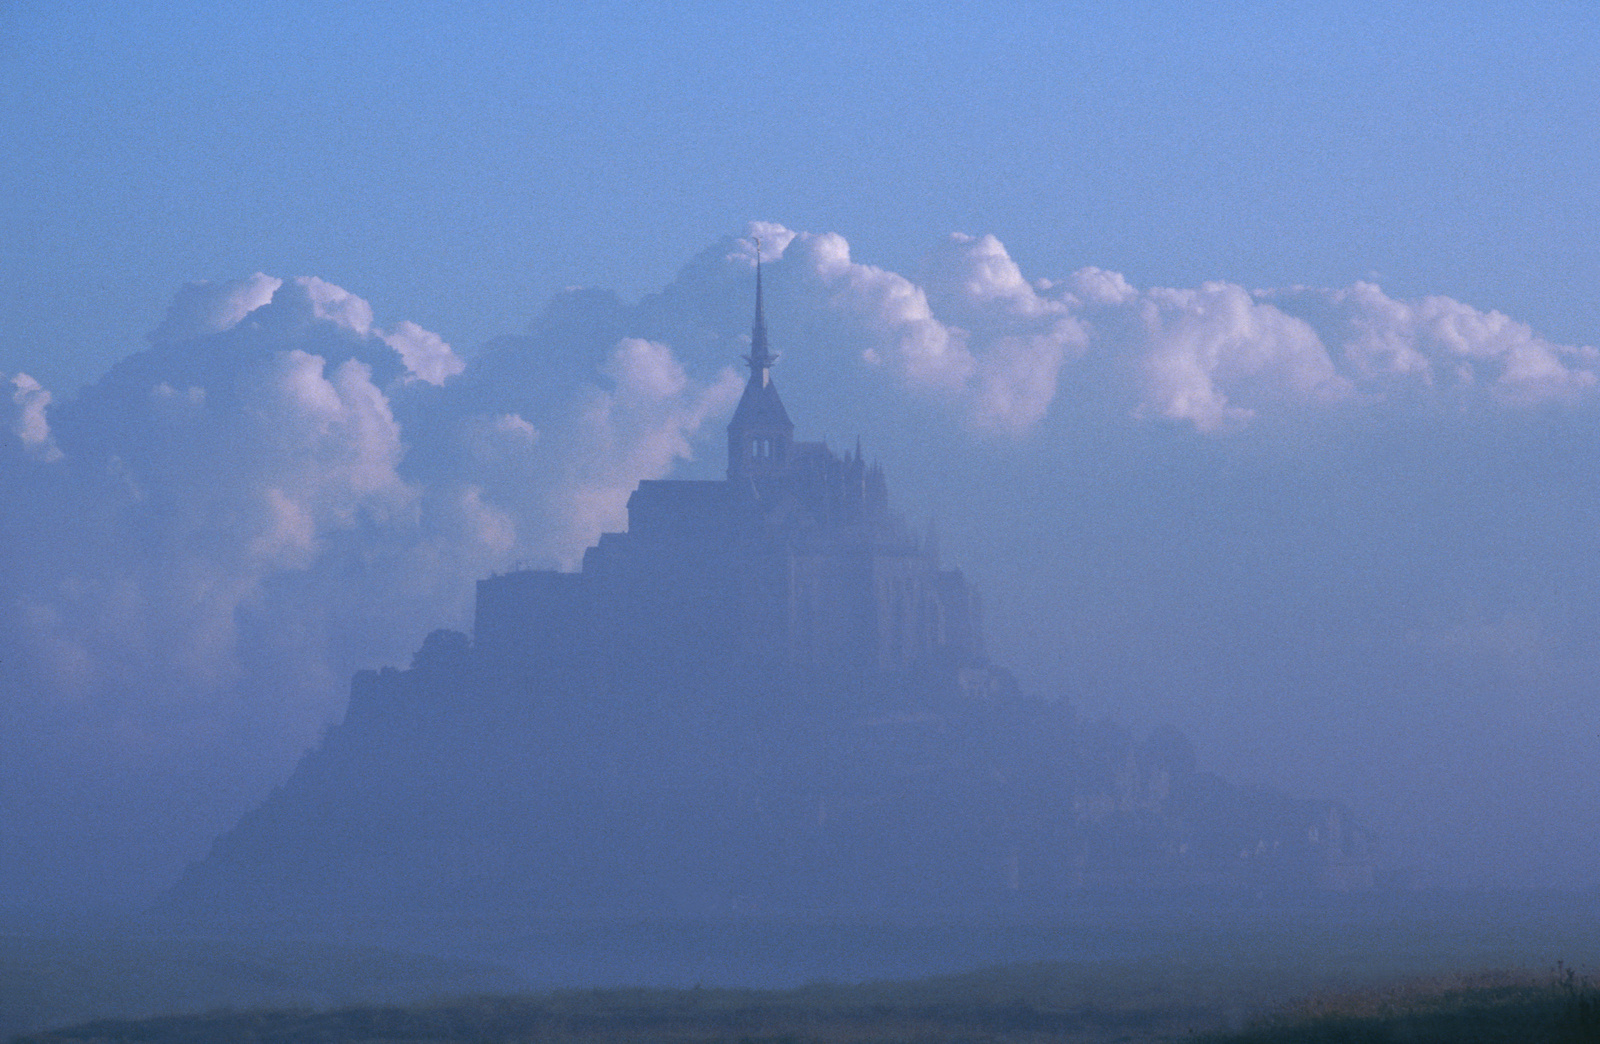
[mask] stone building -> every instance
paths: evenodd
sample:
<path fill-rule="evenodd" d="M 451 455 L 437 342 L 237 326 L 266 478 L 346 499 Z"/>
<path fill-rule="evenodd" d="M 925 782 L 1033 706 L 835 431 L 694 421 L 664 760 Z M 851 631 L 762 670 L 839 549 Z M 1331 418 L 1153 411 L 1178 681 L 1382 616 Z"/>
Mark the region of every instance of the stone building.
<path fill-rule="evenodd" d="M 606 534 L 586 553 L 579 573 L 522 570 L 479 581 L 474 645 L 485 659 L 537 672 L 643 660 L 659 671 L 691 658 L 693 669 L 715 669 L 715 661 L 788 674 L 878 680 L 934 667 L 958 667 L 978 661 L 983 654 L 979 599 L 958 570 L 941 568 L 935 551 L 890 510 L 883 471 L 855 449 L 841 457 L 823 442 L 795 442 L 793 425 L 771 376 L 777 357 L 768 346 L 758 265 L 748 382 L 728 428 L 728 472 L 723 480 L 648 480 L 629 498 L 627 531 Z"/>
<path fill-rule="evenodd" d="M 627 531 L 602 535 L 576 572 L 518 570 L 478 582 L 475 636 L 435 631 L 407 668 L 357 673 L 346 714 L 280 789 L 238 823 L 162 899 L 163 916 L 194 923 L 531 923 L 551 915 L 719 916 L 754 911 L 829 916 L 895 909 L 927 917 L 1029 908 L 1046 915 L 1078 897 L 1132 893 L 1190 896 L 1371 887 L 1367 834 L 1336 805 L 1241 788 L 1198 770 L 1187 739 L 1170 727 L 1141 740 L 1120 726 L 1077 720 L 1068 701 L 1028 695 L 985 657 L 977 594 L 891 511 L 881 468 L 817 442 L 799 442 L 772 378 L 758 272 L 748 385 L 729 425 L 727 477 L 708 481 L 644 481 L 629 499 Z"/>

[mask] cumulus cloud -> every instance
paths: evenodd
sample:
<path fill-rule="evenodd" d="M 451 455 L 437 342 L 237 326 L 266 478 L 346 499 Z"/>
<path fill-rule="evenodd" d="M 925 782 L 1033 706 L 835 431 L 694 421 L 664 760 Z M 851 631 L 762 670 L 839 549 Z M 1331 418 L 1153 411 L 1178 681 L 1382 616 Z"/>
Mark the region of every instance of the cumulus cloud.
<path fill-rule="evenodd" d="M 443 385 L 448 378 L 458 375 L 465 369 L 465 363 L 441 337 L 409 321 L 402 321 L 389 331 L 380 333 L 380 338 L 400 355 L 413 378 L 438 386 Z"/>
<path fill-rule="evenodd" d="M 829 292 L 829 305 L 858 319 L 872 339 L 862 350 L 862 358 L 870 364 L 884 367 L 917 389 L 958 394 L 966 388 L 977 368 L 964 330 L 942 322 L 934 316 L 925 291 L 904 276 L 877 267 L 854 262 L 844 237 L 833 234 L 799 236 L 799 252 L 804 264 Z"/>
<path fill-rule="evenodd" d="M 709 419 L 732 409 L 740 384 L 729 369 L 707 383 L 692 381 L 667 345 L 633 337 L 620 341 L 593 380 L 512 412 L 480 411 L 470 398 L 451 400 L 426 413 L 410 403 L 411 380 L 437 386 L 465 368 L 443 340 L 411 322 L 380 328 L 363 299 L 320 279 L 255 277 L 234 284 L 194 284 L 178 293 L 158 345 L 66 406 L 73 440 L 62 475 L 80 502 L 39 518 L 39 529 L 73 534 L 55 561 L 29 567 L 44 582 L 20 593 L 37 652 L 80 665 L 58 681 L 115 678 L 118 661 L 148 657 L 147 674 L 199 699 L 240 677 L 240 620 L 307 612 L 305 604 L 272 605 L 291 588 L 322 585 L 338 574 L 361 576 L 345 608 L 395 647 L 375 651 L 399 657 L 418 631 L 440 624 L 437 591 L 448 586 L 456 626 L 473 579 L 516 558 L 572 565 L 603 528 L 622 525 L 627 494 L 641 478 L 661 477 L 693 453 L 692 438 Z M 43 415 L 50 396 L 27 377 L 13 378 L 14 431 L 26 449 L 59 457 Z M 462 449 L 437 470 L 405 474 L 410 447 L 447 445 L 453 437 Z M 300 650 L 312 659 L 326 658 L 338 635 L 324 634 Z M 321 718 L 337 705 L 338 689 L 323 696 Z M 414 420 L 407 431 L 397 413 L 403 407 Z M 389 606 L 388 619 L 372 619 L 379 605 Z M 325 620 L 335 630 L 353 623 Z"/>
<path fill-rule="evenodd" d="M 746 237 L 735 241 L 734 249 L 726 255 L 728 260 L 739 260 L 753 265 L 756 259 L 758 244 L 761 261 L 781 258 L 797 233 L 777 223 L 762 221 L 753 221 L 748 224 Z"/>
<path fill-rule="evenodd" d="M 102 763 L 143 779 L 181 763 L 270 783 L 339 711 L 353 669 L 404 661 L 422 635 L 439 626 L 469 627 L 473 580 L 519 560 L 572 565 L 601 531 L 624 523 L 626 496 L 641 478 L 662 477 L 692 452 L 698 430 L 733 406 L 740 384 L 729 369 L 704 382 L 691 378 L 665 343 L 623 339 L 588 381 L 527 398 L 514 410 L 483 409 L 470 387 L 453 397 L 418 392 L 460 378 L 466 367 L 443 340 L 411 322 L 379 326 L 367 301 L 322 279 L 258 276 L 232 283 L 194 284 L 180 291 L 148 348 L 64 404 L 23 374 L 7 379 L 14 499 L 32 506 L 4 522 L 7 552 L 0 559 L 0 675 L 9 730 L 0 744 L 0 790 L 46 794 L 52 788 L 17 775 L 29 765 Z M 6 862 L 0 874 L 32 872 Z"/>
<path fill-rule="evenodd" d="M 228 330 L 250 313 L 269 302 L 282 284 L 283 280 L 259 272 L 245 279 L 220 283 L 201 281 L 190 283 L 177 293 L 161 325 L 151 334 L 151 340 L 156 343 L 180 341 Z"/>
<path fill-rule="evenodd" d="M 207 389 L 195 381 L 219 379 L 215 364 L 204 374 L 182 371 L 187 357 L 171 354 L 152 361 L 161 377 L 132 366 L 63 407 L 71 427 L 71 451 L 41 483 L 58 495 L 39 502 L 24 539 L 44 555 L 4 563 L 13 601 L 24 618 L 22 662 L 58 660 L 68 648 L 75 666 L 71 672 L 42 671 L 32 691 L 71 701 L 98 701 L 111 732 L 159 728 L 159 721 L 139 720 L 141 708 L 184 703 L 199 709 L 240 678 L 238 623 L 243 612 L 266 597 L 264 587 L 283 571 L 317 567 L 336 533 L 366 527 L 416 525 L 407 512 L 417 495 L 400 477 L 401 437 L 384 392 L 372 383 L 370 367 L 350 357 L 335 365 L 289 341 L 245 351 L 235 344 L 225 386 Z M 160 699 L 129 698 L 131 679 L 153 684 Z M 219 344 L 202 344 L 201 354 L 214 364 Z"/>
<path fill-rule="evenodd" d="M 676 465 L 694 458 L 693 437 L 712 419 L 730 414 L 743 386 L 733 369 L 726 367 L 707 383 L 693 382 L 667 345 L 639 338 L 625 338 L 613 348 L 599 372 L 610 386 L 593 383 L 576 390 L 575 399 L 552 412 L 551 420 L 560 430 L 559 438 L 545 440 L 534 426 L 517 414 L 474 418 L 470 425 L 475 464 L 492 499 L 512 505 L 523 526 L 517 543 L 520 559 L 572 569 L 603 531 L 625 529 L 627 500 L 640 480 L 667 477 Z"/>
<path fill-rule="evenodd" d="M 305 300 L 309 305 L 311 314 L 315 319 L 329 321 L 364 336 L 372 329 L 373 315 L 370 305 L 363 299 L 342 288 L 316 277 L 297 277 L 293 282 L 302 290 Z"/>
<path fill-rule="evenodd" d="M 1344 289 L 1293 288 L 1261 295 L 1291 310 L 1302 310 L 1322 328 L 1335 360 L 1350 379 L 1375 392 L 1431 392 L 1458 396 L 1480 394 L 1501 405 L 1512 407 L 1574 402 L 1595 392 L 1600 355 L 1594 347 L 1557 345 L 1539 336 L 1526 325 L 1495 311 L 1484 311 L 1441 295 L 1410 301 L 1392 299 L 1373 283 L 1360 282 Z"/>
<path fill-rule="evenodd" d="M 54 461 L 62 455 L 51 435 L 46 411 L 52 400 L 51 393 L 43 388 L 36 380 L 26 374 L 19 373 L 8 379 L 13 389 L 10 398 L 12 409 L 10 429 L 28 455 L 46 461 Z"/>
<path fill-rule="evenodd" d="M 528 334 L 492 345 L 468 364 L 439 336 L 407 321 L 380 323 L 365 299 L 320 279 L 256 276 L 181 288 L 147 347 L 65 402 L 22 373 L 5 379 L 3 465 L 13 503 L 30 505 L 1 519 L 0 590 L 0 785 L 15 793 L 48 793 L 26 766 L 102 762 L 134 775 L 177 763 L 220 773 L 255 758 L 239 793 L 272 781 L 338 711 L 354 668 L 406 661 L 422 635 L 439 626 L 469 627 L 473 580 L 517 562 L 574 567 L 601 532 L 622 528 L 634 486 L 721 451 L 720 428 L 743 383 L 731 366 L 746 338 L 756 236 L 769 274 L 769 306 L 814 318 L 832 356 L 807 358 L 809 331 L 773 330 L 792 363 L 877 394 L 886 384 L 945 407 L 982 436 L 1028 434 L 1053 414 L 1105 402 L 1135 425 L 1159 421 L 1214 433 L 1247 431 L 1258 419 L 1390 400 L 1504 411 L 1593 400 L 1600 367 L 1594 348 L 1555 345 L 1509 317 L 1441 297 L 1397 301 L 1373 285 L 1259 291 L 1220 281 L 1193 288 L 1137 288 L 1119 273 L 1087 267 L 1057 279 L 1024 272 L 994 236 L 953 235 L 936 244 L 915 274 L 858 262 L 844 237 L 760 224 L 707 250 L 667 289 L 632 306 L 596 290 L 563 294 Z"/>
<path fill-rule="evenodd" d="M 1025 432 L 1048 414 L 1066 385 L 1093 397 L 1120 400 L 1129 415 L 1182 423 L 1207 432 L 1238 430 L 1259 416 L 1442 390 L 1481 394 L 1501 408 L 1573 402 L 1595 393 L 1600 360 L 1594 348 L 1553 345 L 1519 322 L 1443 297 L 1396 301 L 1368 282 L 1340 289 L 1255 290 L 1218 280 L 1193 288 L 1135 288 L 1119 273 L 1086 266 L 1064 279 L 1028 278 L 994 236 L 951 235 L 932 252 L 917 278 L 855 261 L 843 236 L 752 224 L 765 257 L 800 270 L 802 291 L 847 324 L 861 361 L 914 393 L 951 403 L 979 430 Z M 753 264 L 753 247 L 729 253 L 729 260 Z"/>
<path fill-rule="evenodd" d="M 267 510 L 249 546 L 270 567 L 306 568 L 317 555 L 319 534 L 356 525 L 362 516 L 373 525 L 387 525 L 410 506 L 416 495 L 397 474 L 402 453 L 400 432 L 385 394 L 372 383 L 370 368 L 351 358 L 329 373 L 326 360 L 297 348 L 276 355 L 248 403 L 251 426 L 260 426 L 248 442 L 269 447 L 269 456 L 255 461 L 253 491 Z"/>
<path fill-rule="evenodd" d="M 1057 378 L 1064 363 L 1083 351 L 1084 329 L 1061 302 L 1041 297 L 1027 283 L 995 237 L 952 236 L 930 259 L 930 276 L 922 285 L 901 274 L 853 261 L 847 241 L 837 234 L 794 233 L 779 226 L 752 226 L 752 236 L 760 235 L 763 254 L 799 270 L 805 286 L 851 327 L 845 336 L 855 341 L 860 360 L 916 392 L 951 402 L 979 428 L 1022 431 L 1040 420 L 1055 395 Z"/>
<path fill-rule="evenodd" d="M 1284 399 L 1300 402 L 1341 399 L 1349 392 L 1348 382 L 1338 375 L 1319 337 L 1308 324 L 1258 302 L 1239 286 L 1211 282 L 1196 290 L 1155 289 L 1136 298 L 1134 333 L 1128 346 L 1139 354 L 1139 412 L 1152 411 L 1166 418 L 1189 422 L 1202 431 L 1250 420 L 1255 411 L 1234 401 L 1246 395 L 1261 401 Z"/>

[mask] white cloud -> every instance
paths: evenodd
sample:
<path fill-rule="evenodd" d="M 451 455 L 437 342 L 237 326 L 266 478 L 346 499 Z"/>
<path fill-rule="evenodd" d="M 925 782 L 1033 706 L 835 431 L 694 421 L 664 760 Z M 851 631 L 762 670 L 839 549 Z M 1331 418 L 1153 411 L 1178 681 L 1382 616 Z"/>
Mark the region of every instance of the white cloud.
<path fill-rule="evenodd" d="M 369 368 L 349 359 L 328 376 L 325 360 L 296 348 L 276 356 L 253 402 L 245 443 L 272 447 L 271 454 L 248 462 L 241 476 L 264 522 L 249 543 L 253 555 L 260 559 L 257 568 L 306 568 L 314 561 L 322 534 L 355 526 L 363 518 L 381 525 L 403 517 L 417 495 L 400 477 L 397 470 L 402 454 L 401 433 L 383 393 L 372 382 Z"/>
<path fill-rule="evenodd" d="M 503 562 L 516 547 L 517 532 L 515 519 L 507 512 L 487 502 L 481 486 L 469 485 L 460 490 L 456 505 L 465 526 L 468 540 L 482 548 L 485 557 Z"/>
<path fill-rule="evenodd" d="M 951 235 L 931 253 L 921 280 L 852 260 L 849 244 L 838 234 L 795 233 L 771 224 L 759 224 L 764 254 L 802 272 L 802 293 L 847 326 L 841 339 L 858 345 L 861 361 L 916 394 L 948 402 L 979 430 L 1023 432 L 1038 424 L 1056 403 L 1061 387 L 1077 384 L 1085 396 L 1121 401 L 1132 416 L 1176 421 L 1206 432 L 1238 430 L 1259 416 L 1383 399 L 1413 389 L 1480 389 L 1496 406 L 1514 408 L 1553 402 L 1571 403 L 1593 394 L 1600 379 L 1600 354 L 1593 348 L 1556 345 L 1500 313 L 1482 311 L 1443 296 L 1398 302 L 1368 282 L 1337 290 L 1303 288 L 1257 291 L 1217 280 L 1194 288 L 1134 288 L 1121 274 L 1087 266 L 1061 281 L 1027 277 L 994 236 Z M 729 261 L 753 264 L 752 247 L 728 254 Z"/>
<path fill-rule="evenodd" d="M 59 460 L 62 454 L 51 435 L 46 411 L 52 400 L 51 393 L 43 388 L 36 380 L 26 374 L 19 373 L 8 379 L 13 389 L 10 399 L 14 408 L 10 427 L 12 432 L 20 441 L 26 453 L 37 459 L 48 461 Z"/>
<path fill-rule="evenodd" d="M 797 234 L 778 223 L 757 221 L 748 224 L 746 237 L 734 241 L 734 250 L 726 255 L 728 260 L 738 260 L 754 266 L 756 258 L 756 243 L 760 244 L 761 260 L 766 261 L 781 258 Z"/>
<path fill-rule="evenodd" d="M 728 363 L 748 327 L 747 297 L 730 303 L 730 286 L 746 286 L 754 243 L 722 243 L 687 269 L 671 292 L 632 309 L 611 298 L 569 300 L 548 339 L 486 378 L 437 336 L 407 321 L 378 325 L 366 301 L 323 280 L 266 277 L 183 288 L 146 351 L 65 403 L 21 373 L 6 380 L 7 494 L 30 509 L 9 515 L 0 567 L 0 677 L 17 729 L 0 753 L 47 741 L 59 756 L 130 750 L 128 766 L 223 761 L 243 749 L 230 735 L 274 745 L 279 773 L 338 711 L 352 669 L 407 660 L 421 635 L 438 626 L 469 627 L 473 580 L 517 561 L 573 567 L 601 532 L 624 526 L 627 498 L 641 479 L 672 476 L 732 409 L 743 383 Z M 1222 281 L 1191 289 L 1135 288 L 1119 273 L 1085 267 L 1058 281 L 1030 276 L 993 236 L 952 236 L 933 248 L 922 271 L 909 275 L 855 261 L 844 237 L 756 224 L 769 272 L 769 304 L 803 311 L 849 352 L 829 360 L 842 379 L 880 390 L 885 381 L 944 406 L 979 432 L 1024 433 L 1086 401 L 1114 403 L 1122 417 L 1157 418 L 1207 432 L 1247 430 L 1254 419 L 1392 400 L 1499 410 L 1593 401 L 1600 363 L 1593 348 L 1555 345 L 1512 319 L 1441 297 L 1395 301 L 1375 285 L 1256 292 Z M 802 339 L 773 330 L 800 367 Z"/>
<path fill-rule="evenodd" d="M 417 561 L 430 539 L 419 513 L 420 492 L 398 474 L 405 447 L 387 393 L 374 382 L 372 368 L 349 351 L 390 352 L 374 335 L 364 302 L 328 283 L 257 276 L 234 284 L 196 284 L 179 292 L 153 348 L 59 407 L 25 377 L 13 381 L 17 434 L 35 453 L 56 454 L 57 466 L 13 493 L 34 505 L 12 528 L 12 545 L 0 560 L 0 614 L 8 619 L 7 677 L 29 681 L 10 697 L 19 714 L 50 715 L 49 707 L 75 707 L 76 731 L 52 733 L 61 742 L 176 758 L 200 756 L 185 743 L 270 721 L 292 751 L 312 735 L 340 704 L 343 682 L 312 691 L 296 688 L 308 679 L 338 677 L 359 664 L 336 653 L 353 621 L 305 600 L 351 576 L 350 596 L 367 604 L 360 622 L 400 657 L 418 629 L 435 624 L 441 601 L 400 596 L 385 587 Z M 303 322 L 241 328 L 244 318 L 285 293 Z M 71 433 L 66 437 L 44 425 L 47 404 Z M 260 672 L 249 663 L 275 649 L 273 670 Z M 410 593 L 420 593 L 438 578 L 417 572 Z M 346 353 L 335 360 L 320 353 L 331 347 Z"/>
<path fill-rule="evenodd" d="M 441 337 L 409 321 L 402 321 L 389 331 L 380 331 L 378 336 L 401 356 L 412 377 L 437 386 L 443 385 L 448 378 L 459 375 L 465 369 L 465 363 Z"/>
<path fill-rule="evenodd" d="M 1064 365 L 1080 357 L 1089 344 L 1086 330 L 1064 301 L 1040 296 L 994 236 L 953 235 L 930 260 L 929 293 L 938 308 L 962 326 L 977 365 L 966 394 L 966 412 L 980 428 L 1022 432 L 1041 420 L 1056 396 L 1058 379 Z"/>
<path fill-rule="evenodd" d="M 1138 293 L 1121 274 L 1093 267 L 1078 269 L 1066 285 L 1066 289 L 1089 304 L 1103 306 L 1125 305 L 1136 299 Z"/>
<path fill-rule="evenodd" d="M 312 314 L 317 319 L 330 321 L 355 333 L 364 336 L 372 330 L 373 315 L 370 305 L 363 299 L 342 288 L 316 277 L 298 277 L 292 281 L 300 288 L 310 305 Z"/>
<path fill-rule="evenodd" d="M 601 372 L 616 382 L 618 396 L 643 405 L 661 403 L 680 395 L 689 384 L 686 374 L 667 346 L 638 338 L 626 338 L 619 343 Z"/>
<path fill-rule="evenodd" d="M 1375 394 L 1486 395 L 1491 403 L 1512 409 L 1550 403 L 1572 404 L 1594 394 L 1600 369 L 1600 354 L 1594 347 L 1558 345 L 1537 335 L 1526 325 L 1495 311 L 1484 311 L 1442 295 L 1407 301 L 1390 298 L 1375 284 L 1362 282 L 1337 290 L 1298 287 L 1263 295 L 1290 309 L 1303 310 L 1321 328 L 1340 366 L 1366 391 Z"/>
<path fill-rule="evenodd" d="M 710 418 L 731 413 L 744 385 L 732 368 L 724 369 L 709 385 L 693 384 L 666 345 L 630 337 L 618 343 L 602 370 L 616 384 L 612 390 L 591 389 L 564 441 L 562 479 L 546 496 L 547 508 L 556 521 L 553 555 L 564 568 L 573 568 L 602 532 L 626 528 L 626 502 L 640 480 L 667 477 L 678 462 L 693 459 L 692 437 Z"/>
<path fill-rule="evenodd" d="M 1041 420 L 1056 396 L 1059 374 L 1070 353 L 1078 353 L 1085 339 L 1080 325 L 1070 318 L 1063 318 L 1046 332 L 1029 335 L 1002 337 L 992 342 L 979 360 L 979 374 L 968 411 L 979 428 L 1024 431 Z"/>
<path fill-rule="evenodd" d="M 612 345 L 590 380 L 562 388 L 560 398 L 525 399 L 519 410 L 470 412 L 455 422 L 460 461 L 444 481 L 467 480 L 472 490 L 456 494 L 459 503 L 494 535 L 481 538 L 503 550 L 498 569 L 513 561 L 572 569 L 603 531 L 625 528 L 627 499 L 640 480 L 665 477 L 680 463 L 693 459 L 696 438 L 716 418 L 730 414 L 743 385 L 732 369 L 724 367 L 707 379 L 692 378 L 667 344 L 641 338 L 624 338 Z"/>
<path fill-rule="evenodd" d="M 152 342 L 161 343 L 186 340 L 231 329 L 249 313 L 269 302 L 282 284 L 283 280 L 257 273 L 245 279 L 219 283 L 204 281 L 190 283 L 178 292 L 169 308 L 162 324 L 151 336 Z"/>
<path fill-rule="evenodd" d="M 966 332 L 935 319 L 924 290 L 897 273 L 851 261 L 848 243 L 838 234 L 798 235 L 800 256 L 830 294 L 829 304 L 858 320 L 870 338 L 861 355 L 868 363 L 883 367 L 917 389 L 955 393 L 962 392 L 978 367 L 965 343 Z"/>
<path fill-rule="evenodd" d="M 1202 431 L 1249 421 L 1256 409 L 1233 401 L 1242 397 L 1262 404 L 1278 401 L 1308 403 L 1336 401 L 1348 395 L 1350 385 L 1336 371 L 1317 333 L 1306 323 L 1258 301 L 1240 286 L 1209 282 L 1197 290 L 1152 289 L 1133 300 L 1139 335 L 1129 347 L 1138 354 L 1141 383 L 1138 411 L 1189 422 Z"/>
<path fill-rule="evenodd" d="M 823 297 L 823 304 L 851 325 L 863 360 L 916 392 L 951 401 L 978 428 L 1021 432 L 1039 421 L 1056 395 L 1056 381 L 1065 362 L 1083 351 L 1085 332 L 1062 302 L 1038 296 L 994 237 L 952 236 L 930 260 L 931 275 L 925 287 L 898 273 L 852 261 L 847 242 L 838 234 L 793 234 L 783 257 L 800 266 Z"/>
<path fill-rule="evenodd" d="M 952 321 L 970 324 L 981 318 L 1003 323 L 1063 311 L 1060 303 L 1042 298 L 1026 280 L 999 240 L 991 235 L 976 237 L 963 234 L 950 235 L 929 260 L 927 281 L 929 295 Z"/>

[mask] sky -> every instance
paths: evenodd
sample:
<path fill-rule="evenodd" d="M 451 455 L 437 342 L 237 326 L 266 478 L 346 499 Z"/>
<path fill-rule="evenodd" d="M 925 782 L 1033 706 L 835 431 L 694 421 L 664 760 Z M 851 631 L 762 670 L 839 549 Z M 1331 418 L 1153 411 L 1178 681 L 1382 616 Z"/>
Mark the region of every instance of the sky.
<path fill-rule="evenodd" d="M 754 235 L 763 238 L 778 381 L 801 436 L 865 442 L 904 509 L 984 591 L 993 654 L 1035 692 L 1141 728 L 1171 722 L 1194 736 L 1203 766 L 1237 781 L 1343 800 L 1433 880 L 1593 886 L 1600 718 L 1596 460 L 1600 460 L 1599 14 L 1579 4 L 238 4 L 49 4 L 0 2 L 0 447 L 0 614 L 0 865 L 10 901 L 148 895 L 282 778 L 341 709 L 350 670 L 406 660 L 434 626 L 468 627 L 472 580 L 519 561 L 571 567 L 643 477 L 715 477 L 749 315 Z"/>

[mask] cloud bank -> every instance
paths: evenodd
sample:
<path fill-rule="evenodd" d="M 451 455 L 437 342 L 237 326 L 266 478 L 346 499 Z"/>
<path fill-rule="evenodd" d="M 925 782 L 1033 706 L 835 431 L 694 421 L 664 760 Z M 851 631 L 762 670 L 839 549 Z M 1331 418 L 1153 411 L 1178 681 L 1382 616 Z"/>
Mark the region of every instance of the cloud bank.
<path fill-rule="evenodd" d="M 693 259 L 673 285 L 634 304 L 591 289 L 559 295 L 525 334 L 499 339 L 470 357 L 408 320 L 380 325 L 362 297 L 314 277 L 255 276 L 182 288 L 147 345 L 77 395 L 59 396 L 23 374 L 1 375 L 0 471 L 11 495 L 0 562 L 0 725 L 0 873 L 17 897 L 159 885 L 278 778 L 340 712 L 351 671 L 406 660 L 432 628 L 468 628 L 473 580 L 518 563 L 574 568 L 599 533 L 624 526 L 626 498 L 641 479 L 719 471 L 722 429 L 743 384 L 732 364 L 747 342 L 756 237 L 760 239 L 778 347 L 795 353 L 779 379 L 827 381 L 827 394 L 869 402 L 886 433 L 904 425 L 883 402 L 917 403 L 948 419 L 974 469 L 961 480 L 983 490 L 990 463 L 1028 453 L 1039 474 L 1086 475 L 1082 451 L 1039 436 L 1072 424 L 1195 434 L 1226 448 L 1259 427 L 1372 415 L 1511 418 L 1594 411 L 1600 358 L 1593 347 L 1554 345 L 1511 318 L 1442 297 L 1396 301 L 1376 286 L 1255 290 L 1220 281 L 1193 288 L 1135 288 L 1121 275 L 1088 266 L 1059 278 L 1027 277 L 994 236 L 952 235 L 932 248 L 920 271 L 907 275 L 855 261 L 843 236 L 758 224 Z M 1473 647 L 1558 648 L 1588 624 L 1552 628 L 1550 605 L 1509 601 L 1424 625 L 1395 617 L 1393 633 L 1424 634 L 1407 646 L 1444 659 Z M 1232 548 L 1194 553 L 1195 572 L 1237 567 Z M 1133 492 L 1107 509 L 1125 520 L 1152 514 Z M 1065 493 L 1045 513 L 1058 521 L 1077 509 Z M 1557 657 L 1562 678 L 1584 661 Z M 915 461 L 897 473 L 916 484 Z"/>
<path fill-rule="evenodd" d="M 920 281 L 852 260 L 847 242 L 837 234 L 808 235 L 769 225 L 753 227 L 774 267 L 794 266 L 814 305 L 828 308 L 849 323 L 863 362 L 916 392 L 952 402 L 977 429 L 1021 434 L 1043 420 L 1065 386 L 1117 402 L 1132 417 L 1165 419 L 1209 432 L 1242 427 L 1258 416 L 1404 397 L 1450 408 L 1570 404 L 1595 395 L 1600 359 L 1595 347 L 1554 345 L 1505 315 L 1442 297 L 1396 301 L 1368 282 L 1341 289 L 1250 290 L 1227 282 L 1209 282 L 1196 289 L 1134 288 L 1119 274 L 1087 266 L 1060 280 L 1027 280 L 995 236 L 952 235 L 930 254 Z M 752 261 L 754 252 L 746 245 L 731 256 Z"/>

